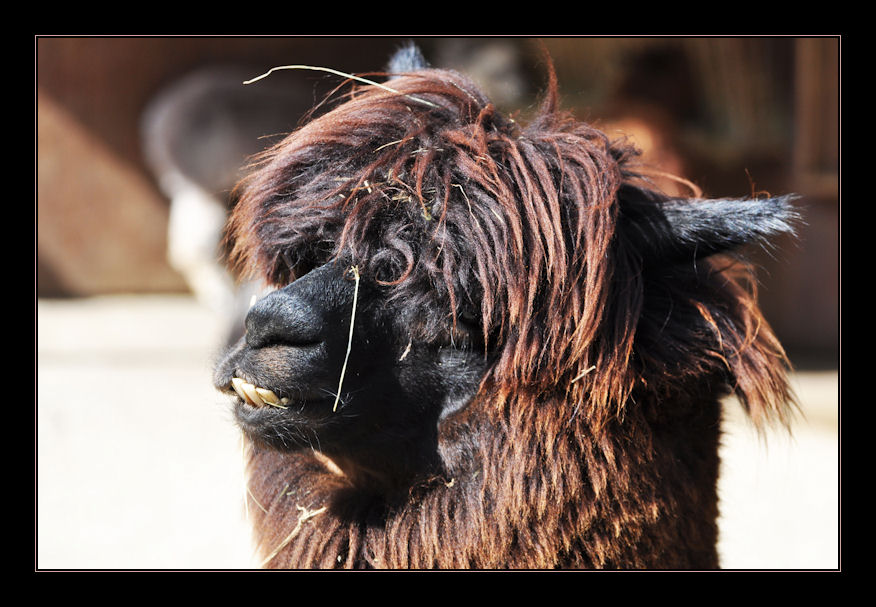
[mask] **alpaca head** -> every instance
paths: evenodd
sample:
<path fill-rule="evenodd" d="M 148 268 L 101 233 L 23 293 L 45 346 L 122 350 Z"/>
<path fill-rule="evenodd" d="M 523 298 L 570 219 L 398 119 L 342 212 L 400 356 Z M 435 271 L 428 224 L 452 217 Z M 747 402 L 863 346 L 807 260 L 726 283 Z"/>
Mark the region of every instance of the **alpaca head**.
<path fill-rule="evenodd" d="M 729 331 L 720 311 L 675 295 L 700 288 L 714 272 L 705 257 L 788 230 L 793 214 L 785 198 L 758 200 L 677 200 L 651 189 L 636 168 L 636 150 L 557 110 L 553 79 L 539 114 L 527 127 L 499 114 L 474 84 L 458 73 L 416 66 L 379 86 L 367 86 L 267 151 L 242 188 L 228 228 L 232 259 L 239 267 L 277 287 L 248 312 L 245 338 L 227 354 L 216 371 L 216 385 L 235 397 L 235 415 L 241 427 L 256 443 L 279 450 L 316 449 L 330 456 L 351 474 L 356 471 L 394 483 L 441 465 L 443 422 L 518 393 L 572 395 L 594 418 L 617 411 L 646 372 L 673 373 L 659 351 L 670 335 L 685 347 L 677 366 L 698 370 L 706 359 L 751 337 Z M 759 391 L 740 384 L 743 399 L 758 407 Z M 731 376 L 747 363 L 726 362 Z"/>

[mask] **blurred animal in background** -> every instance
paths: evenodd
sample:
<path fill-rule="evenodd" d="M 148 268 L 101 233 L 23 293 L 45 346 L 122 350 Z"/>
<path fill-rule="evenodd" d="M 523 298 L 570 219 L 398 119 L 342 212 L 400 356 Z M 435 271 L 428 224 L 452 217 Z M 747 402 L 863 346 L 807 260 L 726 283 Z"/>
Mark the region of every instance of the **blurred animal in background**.
<path fill-rule="evenodd" d="M 745 273 L 720 255 L 792 230 L 796 215 L 788 197 L 712 200 L 669 196 L 654 188 L 634 149 L 624 140 L 614 141 L 562 110 L 551 71 L 539 113 L 525 126 L 505 118 L 471 80 L 456 71 L 429 68 L 415 48 L 407 48 L 391 65 L 394 72 L 380 85 L 357 84 L 343 102 L 266 151 L 242 184 L 227 232 L 235 267 L 276 288 L 248 311 L 245 337 L 230 349 L 215 371 L 216 388 L 228 393 L 247 444 L 247 506 L 265 568 L 593 568 L 716 569 L 718 448 L 722 397 L 734 392 L 756 425 L 787 421 L 792 408 L 783 350 L 759 311 Z"/>
<path fill-rule="evenodd" d="M 257 70 L 239 66 L 214 66 L 199 69 L 185 75 L 164 88 L 151 100 L 142 116 L 141 128 L 144 156 L 161 190 L 170 200 L 167 258 L 172 267 L 181 273 L 199 302 L 227 318 L 231 326 L 229 341 L 236 341 L 242 333 L 242 320 L 251 299 L 262 287 L 257 283 L 237 284 L 227 270 L 220 244 L 229 209 L 233 206 L 233 186 L 244 176 L 248 158 L 291 132 L 311 105 L 311 93 L 303 86 L 275 80 L 257 88 L 242 85 Z"/>

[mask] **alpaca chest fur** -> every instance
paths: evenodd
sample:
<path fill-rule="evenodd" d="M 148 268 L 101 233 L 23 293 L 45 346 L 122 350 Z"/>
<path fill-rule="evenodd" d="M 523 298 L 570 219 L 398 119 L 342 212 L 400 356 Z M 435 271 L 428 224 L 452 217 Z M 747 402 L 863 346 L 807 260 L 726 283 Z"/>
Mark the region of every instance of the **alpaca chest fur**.
<path fill-rule="evenodd" d="M 763 243 L 794 226 L 793 197 L 712 200 L 672 198 L 652 188 L 632 146 L 608 137 L 559 109 L 552 72 L 541 110 L 525 127 L 500 115 L 473 83 L 457 72 L 429 68 L 408 48 L 385 84 L 359 86 L 355 94 L 265 152 L 240 188 L 227 233 L 231 260 L 238 270 L 277 287 L 249 311 L 246 336 L 216 366 L 215 385 L 229 394 L 236 421 L 245 435 L 248 483 L 247 508 L 265 568 L 716 568 L 718 448 L 722 398 L 733 392 L 756 424 L 787 420 L 792 404 L 784 352 L 757 307 L 745 267 L 721 257 L 748 243 Z"/>
<path fill-rule="evenodd" d="M 540 403 L 523 426 L 508 427 L 509 434 L 501 434 L 502 419 L 482 420 L 489 428 L 463 420 L 457 439 L 469 447 L 449 447 L 445 474 L 425 479 L 389 500 L 383 495 L 370 495 L 310 452 L 284 454 L 249 446 L 250 489 L 264 508 L 255 507 L 250 511 L 263 554 L 271 555 L 278 545 L 285 547 L 265 565 L 280 568 L 341 567 L 364 568 L 592 568 L 699 569 L 717 567 L 716 540 L 719 406 L 715 400 L 684 427 L 654 427 L 636 414 L 598 438 L 583 420 L 557 432 L 549 403 Z"/>

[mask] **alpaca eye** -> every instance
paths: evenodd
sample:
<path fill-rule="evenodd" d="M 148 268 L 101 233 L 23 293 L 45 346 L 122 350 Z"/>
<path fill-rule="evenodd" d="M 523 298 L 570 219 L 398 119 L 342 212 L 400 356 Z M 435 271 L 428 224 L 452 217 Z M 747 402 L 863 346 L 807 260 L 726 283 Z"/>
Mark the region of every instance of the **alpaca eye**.
<path fill-rule="evenodd" d="M 282 268 L 273 281 L 277 284 L 290 284 L 310 272 L 315 266 L 300 254 L 292 254 L 285 250 L 280 253 L 284 264 Z"/>
<path fill-rule="evenodd" d="M 463 308 L 457 312 L 456 321 L 457 330 L 474 335 L 479 335 L 481 331 L 481 317 L 471 309 Z"/>
<path fill-rule="evenodd" d="M 458 322 L 468 325 L 472 327 L 478 327 L 480 323 L 478 316 L 471 310 L 463 309 L 458 313 L 457 318 Z"/>
<path fill-rule="evenodd" d="M 330 251 L 326 245 L 311 245 L 293 252 L 285 251 L 281 253 L 285 267 L 285 273 L 287 280 L 283 281 L 288 284 L 303 277 L 329 260 L 330 256 Z"/>
<path fill-rule="evenodd" d="M 301 278 L 308 274 L 316 268 L 316 264 L 308 261 L 303 261 L 294 265 L 291 269 L 290 274 L 291 282 Z"/>

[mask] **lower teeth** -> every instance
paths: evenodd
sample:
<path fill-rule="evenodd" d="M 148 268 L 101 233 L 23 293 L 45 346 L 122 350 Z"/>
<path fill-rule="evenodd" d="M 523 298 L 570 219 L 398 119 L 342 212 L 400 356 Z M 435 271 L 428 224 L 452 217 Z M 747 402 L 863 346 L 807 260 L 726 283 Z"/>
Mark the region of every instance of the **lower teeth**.
<path fill-rule="evenodd" d="M 244 402 L 256 407 L 261 407 L 265 405 L 286 409 L 284 405 L 288 403 L 289 399 L 285 397 L 280 400 L 273 391 L 266 389 L 257 387 L 252 384 L 245 381 L 240 378 L 234 377 L 231 381 L 232 387 Z"/>

